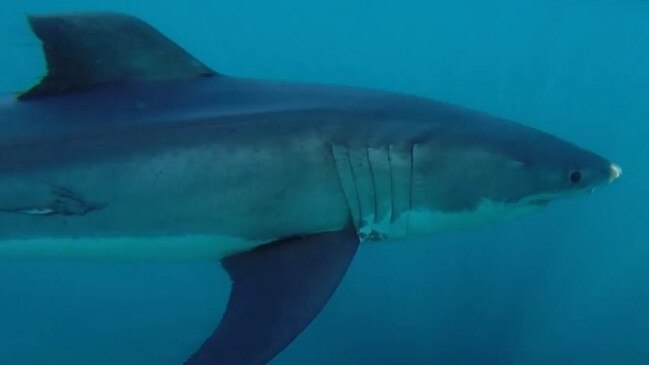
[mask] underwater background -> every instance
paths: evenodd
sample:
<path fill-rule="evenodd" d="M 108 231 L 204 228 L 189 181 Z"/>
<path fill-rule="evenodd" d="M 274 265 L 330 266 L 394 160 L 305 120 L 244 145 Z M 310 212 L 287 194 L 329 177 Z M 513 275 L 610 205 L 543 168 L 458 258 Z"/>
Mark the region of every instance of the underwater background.
<path fill-rule="evenodd" d="M 471 231 L 444 234 L 425 241 L 364 244 L 337 293 L 310 327 L 273 361 L 273 365 L 442 364 L 649 364 L 649 2 L 626 0 L 474 0 L 328 1 L 100 0 L 0 1 L 0 91 L 10 93 L 26 89 L 45 73 L 40 47 L 25 23 L 25 14 L 79 11 L 123 11 L 142 17 L 221 73 L 240 76 L 309 81 L 366 86 L 429 96 L 530 124 L 611 158 L 626 171 L 618 183 L 588 196 L 557 202 L 537 214 Z M 217 263 L 0 262 L 0 365 L 49 364 L 181 364 L 216 326 L 224 309 L 230 281 Z"/>

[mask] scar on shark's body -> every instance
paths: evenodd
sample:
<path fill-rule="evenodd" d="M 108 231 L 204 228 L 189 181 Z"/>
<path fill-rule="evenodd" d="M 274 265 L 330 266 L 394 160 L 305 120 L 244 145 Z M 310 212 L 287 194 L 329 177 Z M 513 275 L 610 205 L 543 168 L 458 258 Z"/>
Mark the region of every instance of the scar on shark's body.
<path fill-rule="evenodd" d="M 82 216 L 94 211 L 100 210 L 106 207 L 108 204 L 100 203 L 91 203 L 81 196 L 64 187 L 51 186 L 52 201 L 40 206 L 8 207 L 4 207 L 0 206 L 0 212 L 37 216 Z"/>

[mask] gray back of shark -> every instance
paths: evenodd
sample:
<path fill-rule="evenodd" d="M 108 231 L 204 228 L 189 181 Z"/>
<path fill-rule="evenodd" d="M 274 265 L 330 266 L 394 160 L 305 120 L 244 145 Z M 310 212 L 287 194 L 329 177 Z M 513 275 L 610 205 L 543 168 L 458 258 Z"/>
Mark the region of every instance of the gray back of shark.
<path fill-rule="evenodd" d="M 240 79 L 217 74 L 142 21 L 121 14 L 81 14 L 30 18 L 32 28 L 43 43 L 49 74 L 35 87 L 16 98 L 0 103 L 0 258 L 39 258 L 220 260 L 233 281 L 230 300 L 220 325 L 186 364 L 265 364 L 288 345 L 315 317 L 339 285 L 360 242 L 425 236 L 444 229 L 459 229 L 515 216 L 535 209 L 556 198 L 594 189 L 619 177 L 621 168 L 601 157 L 535 129 L 484 114 L 424 98 L 355 88 Z"/>

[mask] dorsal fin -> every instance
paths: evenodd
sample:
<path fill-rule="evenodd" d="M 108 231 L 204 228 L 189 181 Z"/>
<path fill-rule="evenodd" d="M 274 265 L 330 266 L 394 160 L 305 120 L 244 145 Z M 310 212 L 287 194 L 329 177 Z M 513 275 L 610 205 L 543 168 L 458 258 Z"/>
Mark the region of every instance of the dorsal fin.
<path fill-rule="evenodd" d="M 98 13 L 94 14 L 77 14 L 50 16 L 29 16 L 29 22 L 36 36 L 42 41 L 48 72 L 40 83 L 21 95 L 19 99 L 24 100 L 85 90 L 103 84 L 128 81 L 166 80 L 196 78 L 215 75 L 213 71 L 148 24 L 135 17 L 116 13 Z"/>

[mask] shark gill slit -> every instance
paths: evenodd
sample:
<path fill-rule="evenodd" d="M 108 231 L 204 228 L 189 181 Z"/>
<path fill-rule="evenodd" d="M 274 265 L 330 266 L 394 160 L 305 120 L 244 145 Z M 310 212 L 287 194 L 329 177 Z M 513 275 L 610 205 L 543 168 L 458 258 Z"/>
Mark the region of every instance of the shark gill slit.
<path fill-rule="evenodd" d="M 358 196 L 355 188 L 349 180 L 353 178 L 351 172 L 351 168 L 348 149 L 344 146 L 329 144 L 334 164 L 338 177 L 339 184 L 349 211 L 349 213 L 355 226 L 358 227 L 360 220 L 360 207 L 358 203 Z M 354 199 L 358 204 L 354 207 L 352 203 Z M 347 153 L 347 157 L 341 155 Z M 351 196 L 355 194 L 357 196 Z"/>
<path fill-rule="evenodd" d="M 351 173 L 351 177 L 353 186 L 352 187 L 355 192 L 355 196 L 358 209 L 358 217 L 357 230 L 359 234 L 363 225 L 363 214 L 364 216 L 363 208 L 361 203 L 360 192 L 358 188 L 358 183 L 356 173 L 354 169 L 354 166 L 351 155 L 352 153 L 348 146 L 344 146 L 347 153 L 347 158 L 349 165 Z"/>
<path fill-rule="evenodd" d="M 365 147 L 350 151 L 350 155 L 352 158 L 353 168 L 357 191 L 362 212 L 363 212 L 361 229 L 361 233 L 371 240 L 376 240 L 375 224 L 376 218 L 376 193 L 373 173 L 371 167 L 371 162 L 369 156 L 369 147 Z"/>
<path fill-rule="evenodd" d="M 410 221 L 412 209 L 413 191 L 415 160 L 415 152 L 417 145 L 415 142 L 410 149 L 410 170 L 408 188 L 409 186 L 408 197 L 408 212 L 406 216 L 407 221 L 406 222 L 406 233 L 409 237 L 410 233 Z"/>
<path fill-rule="evenodd" d="M 390 213 L 388 218 L 388 222 L 392 222 L 394 218 L 395 205 L 394 202 L 394 183 L 393 172 L 391 152 L 392 150 L 392 145 L 388 145 L 387 150 L 388 166 L 389 170 L 390 186 Z"/>
<path fill-rule="evenodd" d="M 391 196 L 392 192 L 388 151 L 387 147 L 383 146 L 378 148 L 372 148 L 368 149 L 373 178 L 373 186 L 375 193 L 375 223 L 378 225 L 382 225 L 390 219 L 392 206 Z"/>
<path fill-rule="evenodd" d="M 408 215 L 411 207 L 410 198 L 411 193 L 412 157 L 412 145 L 390 145 L 389 151 L 390 157 L 390 171 L 392 191 L 391 197 L 392 199 L 392 213 L 390 221 L 390 231 L 392 236 L 397 237 L 403 237 L 407 235 L 407 229 L 409 217 L 403 215 Z"/>
<path fill-rule="evenodd" d="M 378 222 L 379 213 L 378 209 L 379 205 L 378 200 L 379 199 L 377 190 L 376 185 L 375 173 L 370 156 L 370 149 L 368 146 L 366 149 L 366 155 L 370 172 L 373 192 L 374 204 L 374 220 L 373 224 L 379 223 Z"/>

